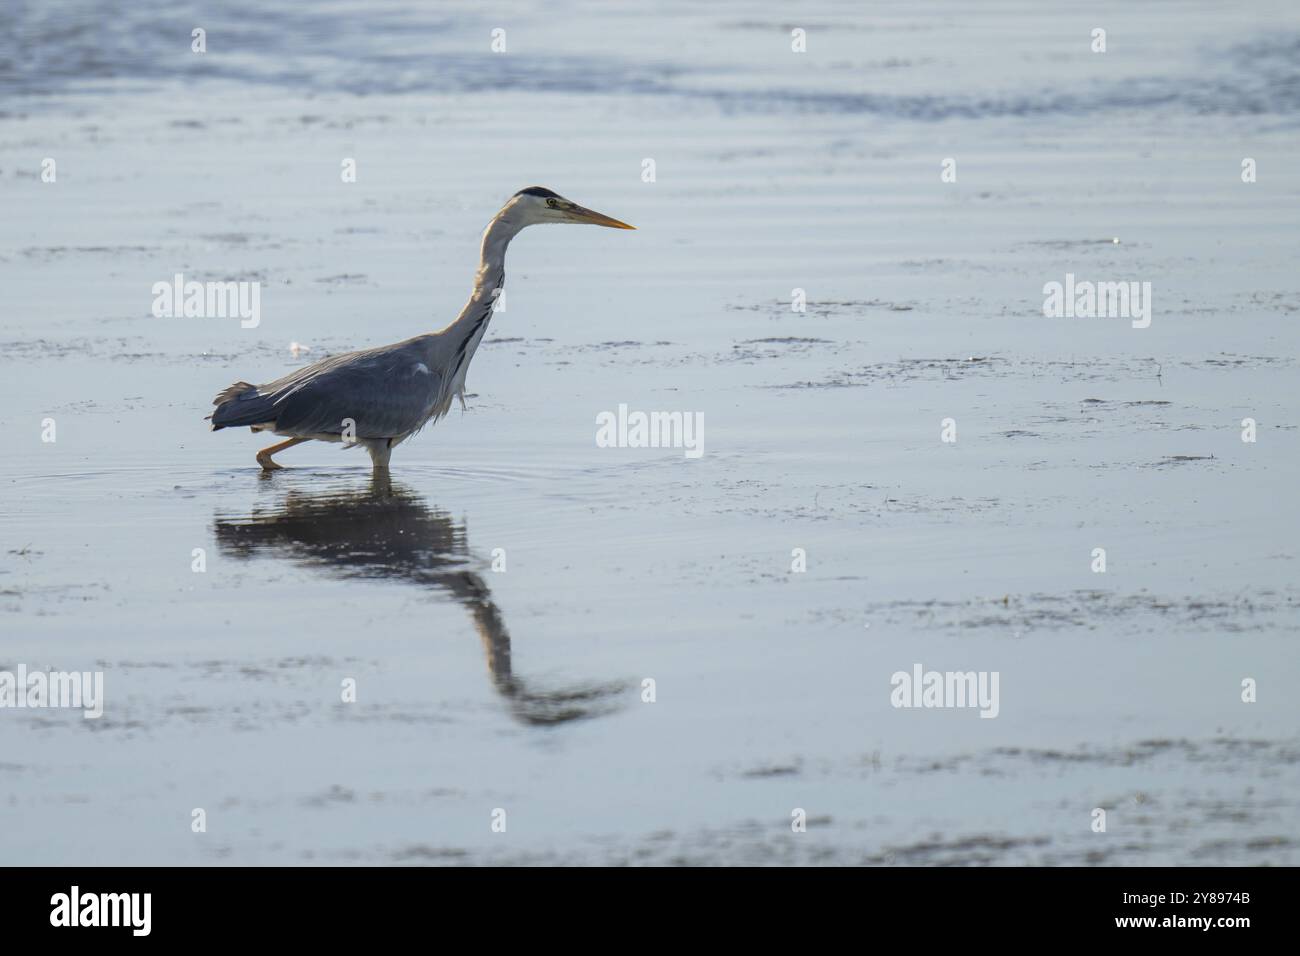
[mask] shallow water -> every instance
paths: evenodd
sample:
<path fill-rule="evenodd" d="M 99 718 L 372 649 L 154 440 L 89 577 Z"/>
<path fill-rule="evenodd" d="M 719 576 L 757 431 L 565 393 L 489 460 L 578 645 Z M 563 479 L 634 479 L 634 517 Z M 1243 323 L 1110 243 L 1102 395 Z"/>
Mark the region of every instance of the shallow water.
<path fill-rule="evenodd" d="M 475 5 L 302 5 L 275 1 L 198 7 L 13 3 L 0 14 L 0 281 L 0 431 L 0 666 L 104 671 L 106 713 L 0 709 L 0 807 L 8 861 L 35 863 L 441 863 L 1294 864 L 1300 861 L 1296 541 L 1296 135 L 1300 14 L 1284 3 L 1229 15 L 1212 4 L 1101 5 L 1082 16 L 1037 6 L 828 5 L 799 14 L 744 5 L 518 7 L 494 20 Z M 442 327 L 464 304 L 480 229 L 508 194 L 535 181 L 639 226 L 639 232 L 530 229 L 510 249 L 508 296 L 469 374 L 469 406 L 396 450 L 391 483 L 374 483 L 362 453 L 310 443 L 282 455 L 288 470 L 262 477 L 252 460 L 262 438 L 205 431 L 210 396 L 239 378 L 263 382 L 324 355 Z M 999 715 L 891 707 L 890 677 L 914 666 L 1000 673 Z M 153 318 L 150 288 L 174 275 L 262 281 L 262 320 Z M 1042 287 L 1065 277 L 1153 282 L 1154 320 L 1044 318 Z M 704 451 L 597 448 L 595 417 L 618 406 L 704 414 Z M 1089 29 L 1108 27 L 1109 52 L 1088 53 Z M 810 52 L 789 53 L 789 28 L 806 26 Z M 191 26 L 208 28 L 209 53 L 189 53 Z M 508 54 L 487 51 L 495 26 L 507 28 Z M 1258 160 L 1259 182 L 1240 182 L 1242 156 Z M 957 157 L 958 182 L 940 183 L 939 163 Z M 40 181 L 44 156 L 58 159 L 58 183 Z M 358 182 L 338 181 L 347 156 L 358 158 Z M 1240 441 L 1244 417 L 1259 421 L 1258 442 Z M 1258 680 L 1258 702 L 1241 702 L 1242 679 Z M 791 833 L 792 809 L 807 811 L 808 832 Z"/>

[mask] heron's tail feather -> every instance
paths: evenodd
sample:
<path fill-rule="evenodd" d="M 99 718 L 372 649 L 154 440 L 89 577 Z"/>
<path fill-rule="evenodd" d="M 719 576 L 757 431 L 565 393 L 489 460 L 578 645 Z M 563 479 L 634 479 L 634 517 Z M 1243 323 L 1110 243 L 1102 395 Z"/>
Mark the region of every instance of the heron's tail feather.
<path fill-rule="evenodd" d="M 226 427 L 263 424 L 275 420 L 274 404 L 269 398 L 259 394 L 258 387 L 243 381 L 236 383 L 219 393 L 214 399 L 215 411 L 210 417 L 213 431 Z"/>
<path fill-rule="evenodd" d="M 216 395 L 213 401 L 214 405 L 219 406 L 233 399 L 237 398 L 244 393 L 257 388 L 248 382 L 240 381 L 230 386 Z"/>

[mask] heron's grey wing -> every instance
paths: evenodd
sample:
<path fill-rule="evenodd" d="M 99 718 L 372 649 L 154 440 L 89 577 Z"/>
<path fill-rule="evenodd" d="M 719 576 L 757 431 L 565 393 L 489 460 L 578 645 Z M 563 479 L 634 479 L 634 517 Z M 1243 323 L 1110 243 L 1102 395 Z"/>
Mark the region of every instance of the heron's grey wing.
<path fill-rule="evenodd" d="M 277 433 L 342 435 L 347 419 L 355 423 L 355 438 L 384 438 L 404 435 L 422 426 L 442 397 L 443 384 L 439 374 L 425 363 L 423 351 L 409 343 L 352 353 L 316 363 L 257 390 L 271 405 Z"/>

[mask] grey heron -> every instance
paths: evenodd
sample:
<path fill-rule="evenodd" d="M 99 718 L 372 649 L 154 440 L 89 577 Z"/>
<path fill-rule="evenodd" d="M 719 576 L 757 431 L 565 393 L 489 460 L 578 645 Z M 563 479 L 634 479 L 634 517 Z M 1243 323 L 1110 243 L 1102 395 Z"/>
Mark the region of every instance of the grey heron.
<path fill-rule="evenodd" d="M 266 472 L 280 468 L 271 455 L 303 442 L 313 440 L 361 445 L 368 450 L 375 469 L 388 469 L 392 448 L 447 413 L 454 397 L 463 405 L 467 368 L 486 331 L 503 286 L 505 252 L 510 241 L 526 226 L 549 223 L 582 223 L 624 229 L 635 227 L 578 205 L 547 188 L 534 186 L 518 191 L 493 218 L 483 233 L 480 260 L 469 300 L 457 318 L 441 331 L 419 335 L 395 344 L 341 354 L 318 361 L 262 386 L 239 381 L 215 396 L 211 429 L 248 426 L 255 432 L 268 431 L 288 439 L 259 451 L 256 460 Z"/>

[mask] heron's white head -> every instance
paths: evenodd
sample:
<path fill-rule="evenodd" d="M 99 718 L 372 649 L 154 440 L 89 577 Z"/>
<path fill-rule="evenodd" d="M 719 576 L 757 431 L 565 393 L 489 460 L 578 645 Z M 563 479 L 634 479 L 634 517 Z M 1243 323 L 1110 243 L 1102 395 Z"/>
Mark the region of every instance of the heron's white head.
<path fill-rule="evenodd" d="M 544 187 L 532 186 L 519 191 L 506 203 L 498 217 L 511 220 L 521 228 L 528 225 L 551 223 L 570 223 L 589 224 L 622 229 L 635 229 L 635 227 L 579 205 Z"/>

